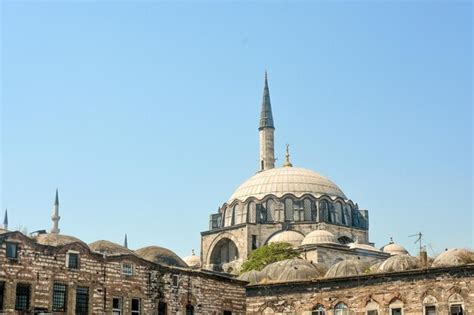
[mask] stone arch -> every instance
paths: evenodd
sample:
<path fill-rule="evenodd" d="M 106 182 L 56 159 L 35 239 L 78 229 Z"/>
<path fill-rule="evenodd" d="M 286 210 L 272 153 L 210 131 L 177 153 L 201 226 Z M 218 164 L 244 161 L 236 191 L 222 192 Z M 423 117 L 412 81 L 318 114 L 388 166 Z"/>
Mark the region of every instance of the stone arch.
<path fill-rule="evenodd" d="M 217 271 L 225 271 L 223 268 L 224 264 L 230 263 L 239 259 L 239 251 L 235 242 L 228 238 L 221 238 L 213 247 L 210 254 L 210 260 L 209 262 L 213 269 Z"/>
<path fill-rule="evenodd" d="M 454 293 L 450 295 L 448 299 L 448 303 L 462 303 L 464 302 L 464 298 L 458 293 Z"/>
<path fill-rule="evenodd" d="M 216 236 L 208 247 L 209 249 L 206 255 L 205 260 L 208 263 L 206 264 L 210 264 L 212 251 L 213 251 L 219 241 L 223 239 L 227 239 L 231 240 L 237 247 L 238 241 L 238 239 L 232 234 L 228 232 L 223 232 Z"/>
<path fill-rule="evenodd" d="M 273 314 L 275 313 L 273 309 L 270 307 L 268 306 L 264 308 L 261 312 L 261 314 Z"/>

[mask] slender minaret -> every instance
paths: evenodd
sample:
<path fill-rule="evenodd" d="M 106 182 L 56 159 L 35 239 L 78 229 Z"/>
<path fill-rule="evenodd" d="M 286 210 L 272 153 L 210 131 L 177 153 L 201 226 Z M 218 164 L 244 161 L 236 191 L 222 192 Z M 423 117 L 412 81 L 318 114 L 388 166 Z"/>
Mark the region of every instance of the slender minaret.
<path fill-rule="evenodd" d="M 53 224 L 50 233 L 54 233 L 57 234 L 61 231 L 60 230 L 58 226 L 60 218 L 59 213 L 59 204 L 58 189 L 56 189 L 55 201 L 54 203 L 52 215 L 51 220 L 52 218 Z"/>
<path fill-rule="evenodd" d="M 3 224 L 3 228 L 6 230 L 8 230 L 8 213 L 6 208 L 5 210 Z"/>
<path fill-rule="evenodd" d="M 267 72 L 265 70 L 265 80 L 264 87 L 262 104 L 260 118 L 259 130 L 260 142 L 260 171 L 271 169 L 275 167 L 274 145 L 274 126 L 270 98 L 267 76 Z"/>
<path fill-rule="evenodd" d="M 123 247 L 128 248 L 128 243 L 127 234 L 125 234 L 124 240 Z"/>

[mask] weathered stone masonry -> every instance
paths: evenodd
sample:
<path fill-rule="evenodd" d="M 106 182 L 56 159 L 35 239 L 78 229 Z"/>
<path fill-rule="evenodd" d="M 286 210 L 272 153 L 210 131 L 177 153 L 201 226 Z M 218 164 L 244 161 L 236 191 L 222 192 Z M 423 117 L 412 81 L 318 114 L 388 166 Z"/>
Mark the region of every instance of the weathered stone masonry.
<path fill-rule="evenodd" d="M 22 314 L 15 309 L 17 283 L 29 285 L 28 311 L 41 310 L 51 312 L 53 305 L 53 283 L 66 284 L 67 290 L 65 311 L 54 314 L 74 314 L 76 305 L 76 292 L 78 287 L 87 288 L 89 293 L 88 314 L 112 314 L 113 298 L 120 298 L 122 314 L 131 314 L 131 299 L 140 300 L 140 314 L 186 314 L 186 306 L 194 308 L 195 314 L 221 314 L 225 311 L 230 311 L 234 314 L 245 314 L 245 283 L 216 273 L 164 266 L 150 262 L 133 255 L 106 256 L 91 251 L 86 244 L 76 242 L 61 246 L 50 246 L 38 244 L 35 240 L 18 232 L 0 233 L 0 288 L 3 288 L 0 313 L 11 314 Z M 68 268 L 66 264 L 67 255 L 72 252 L 79 254 L 79 269 Z M 18 244 L 18 259 L 7 258 L 6 249 L 7 243 Z M 124 275 L 122 269 L 123 262 L 133 265 L 133 276 Z M 162 313 L 158 312 L 160 301 Z"/>

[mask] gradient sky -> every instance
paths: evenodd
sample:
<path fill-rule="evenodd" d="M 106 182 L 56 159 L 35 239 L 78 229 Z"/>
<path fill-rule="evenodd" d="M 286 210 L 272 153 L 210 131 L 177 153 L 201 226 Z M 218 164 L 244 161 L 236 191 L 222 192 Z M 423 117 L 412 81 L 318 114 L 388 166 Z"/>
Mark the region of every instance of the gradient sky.
<path fill-rule="evenodd" d="M 200 232 L 208 228 L 209 214 L 215 212 L 241 183 L 258 169 L 258 123 L 264 72 L 267 68 L 276 130 L 276 154 L 282 164 L 285 143 L 291 143 L 292 164 L 317 171 L 336 182 L 349 198 L 370 212 L 370 239 L 381 247 L 392 237 L 416 255 L 415 239 L 407 236 L 423 231 L 429 255 L 449 247 L 473 247 L 472 135 L 472 3 L 465 1 L 371 2 L 179 2 L 28 2 L 2 1 L 1 8 L 1 207 L 8 208 L 11 228 L 49 229 L 55 188 L 60 190 L 61 231 L 89 242 L 104 238 L 121 244 L 126 232 L 131 249 L 153 244 L 170 248 L 182 256 L 200 247 Z"/>

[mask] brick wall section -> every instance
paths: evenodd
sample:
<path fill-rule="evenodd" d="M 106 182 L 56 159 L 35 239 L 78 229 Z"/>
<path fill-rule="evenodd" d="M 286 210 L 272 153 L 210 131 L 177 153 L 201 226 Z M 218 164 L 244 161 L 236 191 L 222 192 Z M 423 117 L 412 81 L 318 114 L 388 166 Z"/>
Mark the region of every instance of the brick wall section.
<path fill-rule="evenodd" d="M 260 314 L 264 313 L 310 315 L 313 307 L 319 304 L 332 311 L 337 303 L 342 302 L 349 306 L 349 315 L 366 315 L 366 307 L 370 302 L 377 303 L 379 310 L 379 314 L 389 314 L 390 304 L 398 299 L 403 303 L 403 315 L 417 315 L 424 314 L 424 300 L 428 295 L 436 299 L 437 314 L 448 314 L 449 304 L 457 300 L 456 296 L 461 296 L 465 314 L 474 314 L 474 265 L 456 267 L 438 268 L 392 273 L 368 275 L 358 277 L 336 278 L 292 283 L 257 285 L 247 287 L 247 314 Z M 330 310 L 327 314 L 334 314 Z"/>
<path fill-rule="evenodd" d="M 122 298 L 124 314 L 130 314 L 131 299 L 141 299 L 142 314 L 157 314 L 157 305 L 159 301 L 167 303 L 168 314 L 185 314 L 185 308 L 189 301 L 194 307 L 196 314 L 220 314 L 225 310 L 232 311 L 232 314 L 245 314 L 245 283 L 215 273 L 195 271 L 189 269 L 161 266 L 132 255 L 111 256 L 105 257 L 102 254 L 91 252 L 87 245 L 78 242 L 56 247 L 41 245 L 19 232 L 0 234 L 0 283 L 5 283 L 5 295 L 3 301 L 3 309 L 0 313 L 15 314 L 16 287 L 19 282 L 31 285 L 30 310 L 34 308 L 52 309 L 53 283 L 59 282 L 67 285 L 67 311 L 59 314 L 74 314 L 76 302 L 76 287 L 89 287 L 89 314 L 111 314 L 113 297 Z M 80 257 L 80 267 L 77 271 L 66 267 L 66 256 L 69 251 L 78 252 Z M 16 242 L 19 246 L 19 260 L 11 260 L 6 257 L 6 242 Z M 122 275 L 122 262 L 132 263 L 134 267 L 134 276 Z M 157 271 L 163 284 L 158 293 L 151 285 L 151 279 Z M 178 276 L 178 286 L 173 286 L 173 274 Z"/>

